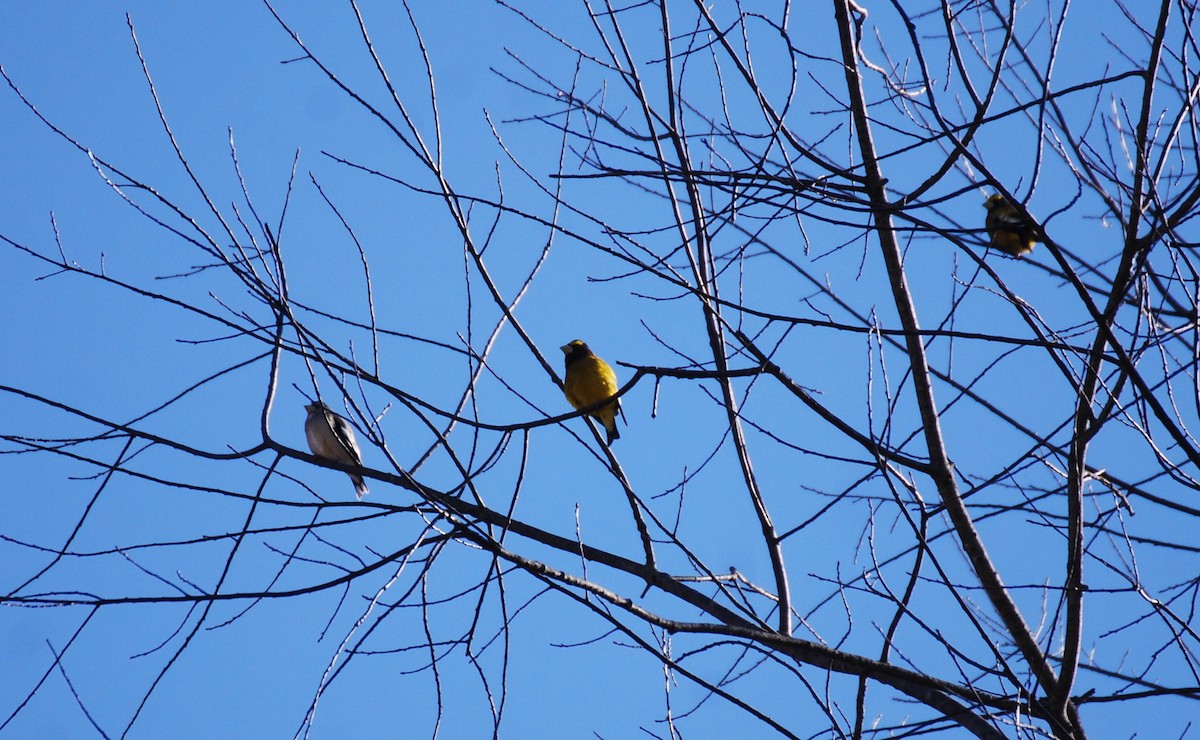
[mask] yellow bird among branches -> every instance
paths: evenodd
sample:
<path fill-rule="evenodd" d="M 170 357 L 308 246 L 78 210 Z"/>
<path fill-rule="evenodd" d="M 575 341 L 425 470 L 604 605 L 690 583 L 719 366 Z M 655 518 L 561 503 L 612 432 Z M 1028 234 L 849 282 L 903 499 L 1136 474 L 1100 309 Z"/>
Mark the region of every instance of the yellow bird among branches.
<path fill-rule="evenodd" d="M 559 348 L 565 353 L 565 366 L 564 393 L 571 406 L 577 410 L 587 408 L 615 395 L 618 390 L 616 375 L 608 364 L 593 353 L 586 343 L 577 339 Z M 619 400 L 615 399 L 588 413 L 603 425 L 607 434 L 606 443 L 610 445 L 620 436 L 616 426 L 616 417 L 620 409 Z"/>
<path fill-rule="evenodd" d="M 1005 198 L 999 194 L 993 194 L 985 201 L 984 206 L 988 211 L 985 223 L 990 239 L 990 245 L 1014 257 L 1019 257 L 1032 251 L 1034 244 L 1038 241 L 1035 235 L 1035 224 L 1023 215 Z"/>

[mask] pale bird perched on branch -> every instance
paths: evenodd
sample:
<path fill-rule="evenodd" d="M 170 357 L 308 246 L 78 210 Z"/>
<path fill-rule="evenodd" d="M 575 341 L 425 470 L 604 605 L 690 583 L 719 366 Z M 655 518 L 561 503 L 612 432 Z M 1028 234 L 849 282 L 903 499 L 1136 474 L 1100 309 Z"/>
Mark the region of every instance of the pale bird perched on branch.
<path fill-rule="evenodd" d="M 1031 252 L 1037 240 L 1035 233 L 1035 224 L 1019 212 L 1009 201 L 999 194 L 993 194 L 985 201 L 984 206 L 988 211 L 985 223 L 990 239 L 990 245 L 1006 253 L 1015 257 Z"/>
<path fill-rule="evenodd" d="M 564 393 L 571 406 L 577 410 L 589 407 L 616 394 L 618 387 L 615 373 L 606 362 L 594 354 L 583 341 L 577 339 L 559 348 L 565 353 L 565 366 Z M 607 434 L 606 444 L 611 445 L 620 435 L 616 426 L 616 417 L 620 409 L 619 400 L 615 400 L 591 411 L 589 415 L 597 419 L 604 427 Z"/>
<path fill-rule="evenodd" d="M 305 432 L 309 446 L 313 454 L 320 458 L 347 465 L 362 466 L 362 457 L 353 429 L 347 420 L 333 412 L 323 403 L 319 401 L 305 406 L 308 414 L 305 424 Z M 349 475 L 354 485 L 358 501 L 369 491 L 362 476 L 351 472 Z"/>

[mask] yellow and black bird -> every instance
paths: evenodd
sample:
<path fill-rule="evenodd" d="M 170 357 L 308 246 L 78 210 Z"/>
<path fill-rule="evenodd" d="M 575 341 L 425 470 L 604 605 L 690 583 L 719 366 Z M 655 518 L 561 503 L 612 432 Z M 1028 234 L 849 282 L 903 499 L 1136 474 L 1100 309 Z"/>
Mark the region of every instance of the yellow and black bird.
<path fill-rule="evenodd" d="M 362 466 L 362 457 L 353 429 L 347 420 L 335 413 L 320 401 L 305 406 L 308 414 L 305 424 L 305 434 L 312 453 L 317 457 L 348 465 Z M 359 474 L 349 473 L 359 501 L 369 492 L 363 478 Z"/>
<path fill-rule="evenodd" d="M 993 194 L 985 201 L 984 206 L 988 211 L 985 223 L 991 246 L 1015 257 L 1031 252 L 1037 240 L 1035 233 L 1035 224 L 1024 216 L 1005 198 L 999 194 Z"/>
<path fill-rule="evenodd" d="M 577 410 L 589 407 L 617 393 L 618 387 L 615 373 L 607 363 L 593 353 L 586 343 L 577 339 L 559 348 L 565 353 L 565 366 L 564 393 L 571 406 Z M 600 421 L 607 433 L 607 444 L 611 445 L 620 436 L 616 424 L 616 418 L 620 408 L 619 400 L 615 400 L 591 411 L 589 415 Z"/>

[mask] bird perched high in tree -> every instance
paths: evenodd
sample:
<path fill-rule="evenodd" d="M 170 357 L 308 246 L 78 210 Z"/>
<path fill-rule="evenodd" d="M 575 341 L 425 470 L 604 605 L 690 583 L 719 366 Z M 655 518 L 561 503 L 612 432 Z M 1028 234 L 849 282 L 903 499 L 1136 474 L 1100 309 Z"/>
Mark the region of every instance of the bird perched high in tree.
<path fill-rule="evenodd" d="M 615 395 L 618 390 L 616 375 L 606 362 L 594 354 L 583 341 L 577 339 L 559 348 L 565 353 L 565 364 L 564 395 L 575 410 L 587 408 Z M 610 445 L 620 436 L 616 426 L 616 417 L 620 409 L 619 400 L 615 399 L 610 403 L 605 404 L 589 412 L 590 416 L 596 418 L 605 428 L 607 435 L 606 443 Z"/>
<path fill-rule="evenodd" d="M 322 401 L 304 406 L 308 412 L 305 424 L 305 432 L 310 449 L 315 456 L 331 461 L 347 465 L 362 466 L 362 457 L 353 429 L 347 420 L 333 412 Z M 349 475 L 355 487 L 357 497 L 360 501 L 369 491 L 362 476 L 351 472 Z"/>
<path fill-rule="evenodd" d="M 985 225 L 990 238 L 990 245 L 1006 253 L 1015 257 L 1031 252 L 1037 240 L 1035 233 L 1035 224 L 1023 215 L 1005 198 L 999 194 L 993 194 L 985 201 L 984 206 L 988 211 L 986 218 Z"/>

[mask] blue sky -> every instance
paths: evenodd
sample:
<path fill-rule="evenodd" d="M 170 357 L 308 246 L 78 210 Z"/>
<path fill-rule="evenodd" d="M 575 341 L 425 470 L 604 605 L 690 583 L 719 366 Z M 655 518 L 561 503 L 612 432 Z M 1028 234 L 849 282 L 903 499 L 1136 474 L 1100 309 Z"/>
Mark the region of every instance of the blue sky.
<path fill-rule="evenodd" d="M 252 205 L 262 219 L 277 225 L 288 197 L 281 242 L 291 294 L 307 326 L 372 368 L 371 333 L 319 316 L 317 310 L 401 332 L 455 347 L 468 336 L 478 348 L 499 317 L 439 200 L 418 191 L 436 184 L 394 137 L 311 67 L 260 4 L 229 1 L 186 5 L 145 2 L 75 4 L 68 13 L 15 3 L 0 6 L 0 65 L 44 116 L 101 158 L 180 203 L 209 234 L 221 231 L 164 137 L 125 20 L 128 11 L 174 136 L 219 212 L 251 219 L 231 158 L 231 133 Z M 449 544 L 421 579 L 427 549 L 339 587 L 287 599 L 219 603 L 146 702 L 131 737 L 284 737 L 300 731 L 328 666 L 346 661 L 338 646 L 375 630 L 317 702 L 312 736 L 483 736 L 492 726 L 484 683 L 507 679 L 503 732 L 507 737 L 631 737 L 667 713 L 663 669 L 596 614 L 519 573 L 488 589 L 479 625 L 466 607 L 489 574 L 490 561 L 467 546 Z M 50 267 L 6 247 L 2 383 L 214 453 L 255 446 L 269 368 L 262 358 L 211 381 L 162 412 L 138 419 L 200 379 L 265 352 L 264 345 L 176 307 Z M 123 475 L 106 484 L 95 466 L 57 456 L 5 455 L 1 551 L 7 592 L 50 561 L 42 548 L 59 548 L 81 520 L 71 551 L 104 555 L 66 558 L 38 581 L 36 591 L 167 595 L 211 588 L 221 574 L 230 540 L 193 541 L 240 531 L 248 500 L 156 485 Z M 745 418 L 779 433 L 786 445 L 754 432 L 758 473 L 784 531 L 812 519 L 787 542 L 806 637 L 874 654 L 878 627 L 891 617 L 874 597 L 832 585 L 905 548 L 904 527 L 882 486 L 859 488 L 862 452 L 777 388 L 760 380 L 743 390 Z M 0 96 L 1 235 L 53 255 L 56 229 L 69 261 L 213 311 L 270 315 L 211 259 L 122 202 L 80 151 L 48 131 L 7 88 Z M 555 111 L 555 103 L 509 85 L 495 71 L 535 84 L 510 51 L 569 84 L 575 60 L 506 10 L 486 3 L 469 12 L 418 2 L 414 10 L 435 70 L 445 170 L 458 193 L 480 193 L 550 219 L 554 202 L 526 179 L 493 139 L 489 117 L 512 154 L 545 187 L 553 187 L 562 139 L 550 126 L 516 119 Z M 0 677 L 0 716 L 9 717 L 86 620 L 62 665 L 9 724 L 17 737 L 119 736 L 199 615 L 187 604 L 117 606 L 0 610 L 0 638 L 14 666 Z M 642 275 L 617 280 L 627 265 L 531 220 L 505 216 L 486 244 L 488 270 L 510 297 L 549 248 L 549 256 L 516 313 L 542 355 L 559 368 L 559 345 L 580 336 L 613 363 L 686 365 L 655 338 L 701 358 L 707 348 L 699 309 L 661 281 Z M 723 413 L 700 383 L 643 380 L 623 401 L 628 424 L 614 452 L 661 520 L 676 523 L 707 564 L 766 585 L 772 577 L 750 506 L 740 497 L 740 472 L 722 436 Z M 293 546 L 305 560 L 278 575 L 281 590 L 324 581 L 429 533 L 420 515 L 396 510 L 372 519 L 372 503 L 413 504 L 412 496 L 378 481 L 362 507 L 343 474 L 287 459 L 268 477 L 269 452 L 247 461 L 206 461 L 151 446 L 132 465 L 202 486 L 285 502 L 336 501 L 320 521 L 363 516 L 298 540 L 311 510 L 274 504 L 255 512 L 254 527 L 294 529 L 246 538 L 221 591 L 266 589 Z M 581 420 L 532 431 L 525 466 L 518 437 L 475 482 L 492 507 L 513 512 L 537 526 L 636 557 L 638 547 L 625 501 Z M 901 439 L 917 431 L 900 354 L 872 345 L 871 337 L 802 325 L 788 331 L 747 321 L 746 328 L 781 343 L 776 361 L 850 423 Z M 1062 377 L 1044 356 L 958 340 L 932 344 L 934 364 L 969 379 L 996 362 L 974 388 L 1035 429 L 1051 430 L 1072 413 Z M 978 268 L 944 241 L 923 237 L 908 246 L 910 276 L 927 324 L 1027 337 L 1027 330 Z M 866 313 L 891 326 L 895 311 L 874 245 L 814 218 L 772 226 L 766 234 Z M 472 412 L 492 424 L 513 424 L 567 411 L 562 394 L 512 330 L 504 330 L 483 376 Z M 981 525 L 1031 622 L 1061 559 L 1061 541 L 1045 524 L 1010 515 Z M 425 342 L 384 339 L 376 367 L 392 386 L 448 410 L 458 403 L 470 371 L 462 352 Z M 312 49 L 376 105 L 388 104 L 346 7 L 290 2 L 282 12 Z M 942 387 L 943 421 L 967 485 L 985 480 L 1029 449 L 1030 442 Z M 364 10 L 378 51 L 428 144 L 433 123 L 423 67 L 401 10 L 386 2 Z M 818 320 L 847 315 L 797 275 L 773 262 L 745 260 L 741 286 L 760 308 Z M 567 197 L 628 228 L 662 225 L 661 203 L 624 184 L 566 181 Z M 1071 326 L 1083 315 L 1049 272 L 992 254 L 986 259 L 1053 327 Z M 366 393 L 399 465 L 410 470 L 434 443 L 422 413 L 373 390 Z M 43 438 L 96 434 L 99 427 L 7 392 L 0 396 L 1 433 Z M 675 717 L 702 703 L 691 736 L 720 737 L 767 731 L 681 678 L 668 693 Z M 285 358 L 270 426 L 273 439 L 303 451 L 303 405 L 314 390 L 303 362 Z M 796 700 L 789 668 L 766 664 L 732 686 L 800 727 L 813 705 Z M 948 178 L 943 226 L 979 227 L 984 189 L 963 172 Z M 1020 156 L 1006 156 L 1006 129 L 998 124 L 979 136 L 991 163 L 1028 193 L 1029 140 L 1015 139 Z M 1087 200 L 1052 223 L 1076 249 L 1114 242 Z M 981 512 L 1054 485 L 1053 460 L 1043 458 L 1015 486 L 980 493 Z M 1096 461 L 1135 479 L 1148 463 L 1118 435 L 1095 440 Z M 1030 208 L 1048 214 L 1073 198 L 1068 172 L 1050 164 Z M 1107 632 L 1138 613 L 1136 598 L 1090 621 L 1089 646 L 1109 666 Z M 530 11 L 566 37 L 590 38 L 579 9 L 538 2 Z M 1140 504 L 1134 524 L 1142 531 L 1182 540 L 1183 524 L 1169 512 Z M 913 627 L 911 661 L 952 678 L 957 667 Z M 458 454 L 480 466 L 500 438 L 459 430 Z M 452 488 L 457 472 L 436 452 L 415 474 L 426 486 Z M 825 13 L 794 32 L 815 55 L 832 54 Z M 920 181 L 931 153 L 924 149 L 892 164 L 896 188 Z M 747 666 L 728 648 L 690 658 L 711 677 Z M 1184 732 L 1189 705 L 1162 700 L 1156 718 L 1170 737 Z M 1061 63 L 1063 84 L 1094 71 L 1095 60 L 1069 54 Z M 1143 563 L 1158 584 L 1170 581 L 1170 554 L 1149 550 Z M 321 193 L 333 203 L 371 259 L 372 306 L 356 245 Z M 597 225 L 564 211 L 561 224 L 603 242 Z M 697 616 L 653 593 L 646 603 L 680 620 Z M 585 68 L 579 90 L 621 100 Z M 339 164 L 335 156 L 408 181 L 408 188 Z M 115 459 L 120 439 L 87 444 L 88 456 Z M 474 625 L 478 671 L 455 645 Z M 494 212 L 480 204 L 471 228 L 481 244 Z M 569 570 L 579 563 L 533 546 L 527 553 Z M 838 129 L 835 119 L 813 113 L 806 135 Z M 431 674 L 425 632 L 449 657 Z M 800 75 L 811 109 L 829 109 L 812 81 Z M 1097 707 L 1089 714 L 1122 729 L 1120 709 Z M 507 643 L 495 641 L 502 608 L 514 615 Z M 930 594 L 921 617 L 936 620 L 945 594 Z M 365 464 L 388 470 L 385 454 L 366 444 Z M 607 573 L 605 583 L 636 595 L 640 585 Z M 652 28 L 630 40 L 651 58 Z M 763 68 L 767 86 L 785 90 L 790 80 Z M 427 588 L 428 620 L 408 592 Z M 717 239 L 718 249 L 741 246 L 732 228 Z M 945 546 L 946 567 L 963 574 L 954 546 Z M 1087 40 L 1102 25 L 1098 14 L 1077 30 Z M 815 670 L 804 674 L 819 695 L 827 677 Z M 682 555 L 670 553 L 668 571 L 688 572 Z M 669 253 L 670 233 L 643 242 Z M 173 219 L 163 207 L 138 197 L 152 215 Z M 321 396 L 337 398 L 336 386 L 322 377 Z M 587 171 L 569 151 L 565 172 Z M 700 645 L 679 637 L 676 652 Z M 944 629 L 968 629 L 957 615 Z"/>

